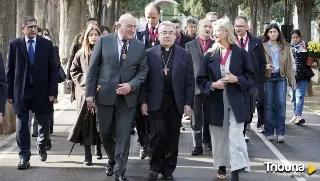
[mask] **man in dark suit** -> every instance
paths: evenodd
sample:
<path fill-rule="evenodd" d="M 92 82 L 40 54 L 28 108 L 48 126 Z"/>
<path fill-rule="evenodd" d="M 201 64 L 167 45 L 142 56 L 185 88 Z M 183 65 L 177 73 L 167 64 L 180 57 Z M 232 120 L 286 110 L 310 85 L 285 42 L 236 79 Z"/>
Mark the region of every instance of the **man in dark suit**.
<path fill-rule="evenodd" d="M 8 95 L 6 95 L 7 89 L 6 78 L 4 66 L 4 63 L 1 52 L 0 53 L 0 125 L 3 121 L 3 118 L 5 111 L 6 96 Z"/>
<path fill-rule="evenodd" d="M 180 26 L 181 27 L 180 21 L 178 19 L 174 19 L 170 21 L 175 25 L 176 29 L 176 39 L 174 43 L 175 43 L 175 45 L 182 47 L 180 48 L 185 48 L 186 43 L 190 42 L 191 40 L 192 39 L 182 33 L 181 30 Z"/>
<path fill-rule="evenodd" d="M 173 23 L 167 21 L 160 23 L 158 37 L 161 44 L 147 50 L 147 59 L 149 68 L 148 77 L 141 90 L 140 101 L 142 103 L 141 108 L 143 115 L 149 115 L 149 118 L 152 123 L 151 127 L 153 134 L 150 141 L 154 144 L 150 167 L 149 181 L 152 181 L 157 179 L 159 173 L 162 173 L 163 179 L 170 180 L 174 179 L 172 175 L 176 167 L 178 154 L 178 147 L 182 115 L 189 116 L 194 103 L 195 81 L 193 69 L 192 58 L 189 52 L 186 51 L 178 46 L 174 45 L 174 41 L 176 37 L 176 31 Z"/>
<path fill-rule="evenodd" d="M 158 45 L 159 43 L 157 35 L 158 35 L 158 28 L 160 21 L 159 22 L 160 16 L 160 7 L 157 3 L 152 2 L 145 6 L 145 17 L 147 21 L 146 29 L 142 32 L 138 32 L 137 35 L 138 39 L 144 43 L 145 45 L 145 49 Z M 146 116 L 142 115 L 141 111 L 141 107 L 140 104 L 139 104 L 136 110 L 135 121 L 136 129 L 137 127 L 138 139 L 141 147 L 140 150 L 140 158 L 143 159 L 147 157 L 148 155 L 150 161 L 152 154 L 151 156 L 152 151 L 152 145 L 153 145 L 149 140 L 149 136 L 153 134 L 152 133 L 150 129 L 150 122 Z"/>
<path fill-rule="evenodd" d="M 45 147 L 49 137 L 49 115 L 53 109 L 53 102 L 57 96 L 58 92 L 58 81 L 57 66 L 54 57 L 53 43 L 37 35 L 37 27 L 38 27 L 36 19 L 32 17 L 27 17 L 24 19 L 23 28 L 24 35 L 23 37 L 12 40 L 9 45 L 7 68 L 7 82 L 8 86 L 7 97 L 8 102 L 13 104 L 14 115 L 17 115 L 17 128 L 16 132 L 17 136 L 17 143 L 20 149 L 20 161 L 18 165 L 18 169 L 27 169 L 30 165 L 29 160 L 31 155 L 30 148 L 30 134 L 28 122 L 29 120 L 29 110 L 33 111 L 38 121 L 38 132 L 37 145 L 39 149 L 39 159 L 42 161 L 46 161 L 47 157 L 46 147 Z"/>
<path fill-rule="evenodd" d="M 159 44 L 158 37 L 157 39 L 158 32 L 158 28 L 160 21 L 160 6 L 156 3 L 152 2 L 148 4 L 147 4 L 145 8 L 145 17 L 147 21 L 146 29 L 144 31 L 140 32 L 137 33 L 137 38 L 145 44 L 145 49 L 147 49 L 151 47 L 153 47 Z"/>
<path fill-rule="evenodd" d="M 193 19 L 188 19 L 187 22 L 186 31 L 186 35 L 192 40 L 194 40 L 197 36 L 196 32 L 197 28 L 197 20 Z"/>
<path fill-rule="evenodd" d="M 212 23 L 207 19 L 203 19 L 199 21 L 198 27 L 199 31 L 199 36 L 194 40 L 186 44 L 186 49 L 192 56 L 194 71 L 195 79 L 200 69 L 201 64 L 204 60 L 204 55 L 207 51 L 214 44 L 214 40 L 210 39 L 212 32 Z M 193 136 L 193 143 L 194 149 L 190 155 L 194 156 L 203 154 L 203 149 L 202 145 L 203 141 L 208 144 L 210 139 L 210 134 L 208 129 L 207 135 L 204 134 L 204 140 L 203 138 L 202 131 L 204 123 L 208 125 L 206 120 L 205 111 L 205 104 L 206 96 L 201 93 L 197 85 L 195 87 L 195 103 L 194 108 L 195 124 L 195 128 L 200 131 L 195 132 L 195 131 L 192 132 Z"/>
<path fill-rule="evenodd" d="M 252 120 L 254 109 L 254 104 L 257 108 L 258 116 L 258 120 L 257 127 L 259 132 L 264 132 L 264 87 L 266 71 L 266 61 L 265 52 L 263 47 L 262 42 L 258 37 L 254 37 L 251 33 L 248 32 L 249 27 L 248 26 L 248 22 L 247 18 L 243 16 L 240 16 L 235 19 L 235 31 L 238 43 L 240 47 L 245 49 L 248 52 L 250 61 L 252 62 L 252 66 L 254 70 L 255 74 L 254 84 L 257 91 L 257 98 L 255 95 L 255 90 L 250 90 L 247 97 L 252 104 L 251 115 L 250 120 L 247 122 L 245 122 L 244 135 L 247 128 L 248 123 L 250 124 Z M 246 141 L 250 138 L 245 135 Z"/>
<path fill-rule="evenodd" d="M 86 96 L 88 107 L 92 109 L 94 106 L 96 109 L 98 130 L 102 139 L 103 145 L 109 158 L 106 175 L 111 176 L 114 172 L 116 176 L 116 181 L 127 181 L 124 175 L 126 171 L 126 165 L 128 160 L 130 145 L 131 127 L 134 116 L 135 110 L 138 104 L 139 87 L 146 80 L 148 69 L 144 44 L 140 41 L 134 38 L 136 27 L 136 20 L 131 14 L 123 14 L 118 21 L 118 32 L 101 37 L 97 43 L 91 56 L 90 62 L 86 79 Z M 96 88 L 100 85 L 100 89 L 96 96 Z M 115 172 L 112 171 L 116 164 Z"/>

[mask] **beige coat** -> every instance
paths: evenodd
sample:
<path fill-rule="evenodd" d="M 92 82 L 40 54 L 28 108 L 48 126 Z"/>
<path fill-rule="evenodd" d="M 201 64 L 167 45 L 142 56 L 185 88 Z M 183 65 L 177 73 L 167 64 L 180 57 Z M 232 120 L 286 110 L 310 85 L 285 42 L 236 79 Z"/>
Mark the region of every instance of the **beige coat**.
<path fill-rule="evenodd" d="M 286 77 L 290 86 L 296 86 L 295 74 L 294 72 L 291 53 L 290 46 L 286 43 L 282 43 L 284 44 L 280 44 L 279 63 L 280 69 L 280 73 L 281 77 Z M 272 64 L 272 57 L 269 46 L 268 47 L 268 42 L 264 42 L 266 43 L 263 43 L 264 49 L 265 50 L 266 60 L 267 64 Z M 266 73 L 266 77 L 269 78 L 271 77 L 271 71 L 267 71 Z"/>
<path fill-rule="evenodd" d="M 68 138 L 69 141 L 79 143 L 85 145 L 93 145 L 100 144 L 99 134 L 96 127 L 96 116 L 88 111 L 88 110 L 85 98 L 86 79 L 86 75 L 88 71 L 88 64 L 89 66 L 88 60 L 84 57 L 84 53 L 82 49 L 80 49 L 75 56 L 70 69 L 70 74 L 76 86 L 75 90 L 75 94 L 77 103 L 77 109 L 78 117 L 76 122 Z"/>

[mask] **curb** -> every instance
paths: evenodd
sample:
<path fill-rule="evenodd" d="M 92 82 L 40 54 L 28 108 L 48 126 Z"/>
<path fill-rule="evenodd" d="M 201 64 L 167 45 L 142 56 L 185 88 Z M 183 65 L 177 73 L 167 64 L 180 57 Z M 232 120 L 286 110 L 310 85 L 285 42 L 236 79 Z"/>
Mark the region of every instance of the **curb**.
<path fill-rule="evenodd" d="M 54 105 L 54 109 L 55 111 L 57 110 L 61 110 L 61 108 L 65 106 L 66 105 L 67 105 L 66 103 L 68 103 L 70 99 L 70 95 L 68 94 L 62 94 L 64 95 L 59 95 L 58 98 L 59 103 L 57 103 L 59 106 Z M 10 144 L 15 138 L 16 140 L 16 132 L 13 133 L 3 140 L 1 141 L 0 145 L 0 149 L 1 149 L 6 146 Z M 67 102 L 64 104 L 60 106 L 59 102 Z M 60 100 L 59 98 L 60 96 Z"/>

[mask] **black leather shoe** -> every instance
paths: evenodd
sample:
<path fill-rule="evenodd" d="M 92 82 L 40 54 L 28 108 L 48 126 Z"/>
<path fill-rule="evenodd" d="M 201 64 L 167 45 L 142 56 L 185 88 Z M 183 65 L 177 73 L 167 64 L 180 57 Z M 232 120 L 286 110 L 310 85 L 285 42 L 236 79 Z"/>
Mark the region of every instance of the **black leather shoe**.
<path fill-rule="evenodd" d="M 173 180 L 173 175 L 171 174 L 162 174 L 162 178 L 160 179 L 167 180 Z"/>
<path fill-rule="evenodd" d="M 122 175 L 117 176 L 115 177 L 115 181 L 129 181 L 127 178 Z"/>
<path fill-rule="evenodd" d="M 33 137 L 38 137 L 38 134 L 33 133 L 32 136 Z"/>
<path fill-rule="evenodd" d="M 92 155 L 85 155 L 84 165 L 85 164 L 87 166 L 92 166 Z"/>
<path fill-rule="evenodd" d="M 148 148 L 147 150 L 146 146 L 142 146 L 140 150 L 140 158 L 143 159 L 147 157 L 148 155 Z"/>
<path fill-rule="evenodd" d="M 132 128 L 131 131 L 131 135 L 135 135 L 136 132 L 134 128 Z"/>
<path fill-rule="evenodd" d="M 160 173 L 156 172 L 151 171 L 149 174 L 148 181 L 153 181 L 157 180 L 158 176 L 158 174 Z"/>
<path fill-rule="evenodd" d="M 113 171 L 114 165 L 108 164 L 106 168 L 106 174 L 107 176 L 111 176 L 115 173 Z"/>
<path fill-rule="evenodd" d="M 39 152 L 38 156 L 41 161 L 43 162 L 47 160 L 47 155 L 46 148 L 39 148 Z"/>
<path fill-rule="evenodd" d="M 22 170 L 26 169 L 30 167 L 30 165 L 29 161 L 26 160 L 28 159 L 22 158 L 21 158 L 17 168 L 20 170 Z"/>
<path fill-rule="evenodd" d="M 102 159 L 101 145 L 102 144 L 99 144 L 95 146 L 95 154 L 97 157 L 97 159 Z"/>
<path fill-rule="evenodd" d="M 204 154 L 203 153 L 203 148 L 201 147 L 194 147 L 194 149 L 191 154 L 192 156 L 196 156 Z"/>
<path fill-rule="evenodd" d="M 49 151 L 50 151 L 52 147 L 51 140 L 49 137 L 48 142 L 46 146 L 46 150 Z"/>

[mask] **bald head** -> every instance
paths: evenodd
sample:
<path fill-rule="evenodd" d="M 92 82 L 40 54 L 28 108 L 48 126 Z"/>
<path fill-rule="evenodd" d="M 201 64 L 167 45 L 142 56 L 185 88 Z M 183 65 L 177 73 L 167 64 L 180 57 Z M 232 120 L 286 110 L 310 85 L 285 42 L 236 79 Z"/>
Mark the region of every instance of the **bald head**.
<path fill-rule="evenodd" d="M 118 21 L 117 27 L 118 25 L 118 31 L 123 38 L 127 40 L 131 40 L 134 37 L 136 28 L 137 26 L 137 22 L 135 18 L 135 17 L 130 14 L 125 14 L 121 15 Z"/>
<path fill-rule="evenodd" d="M 211 21 L 205 18 L 206 19 L 201 19 L 198 24 L 199 31 L 199 35 L 202 40 L 206 40 L 209 39 L 212 33 L 212 25 Z"/>

